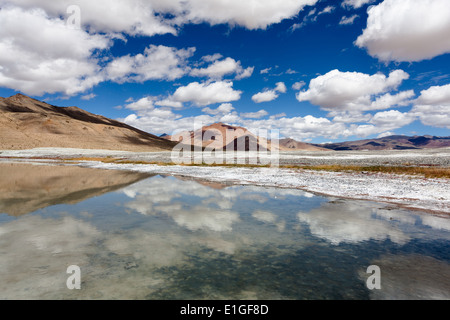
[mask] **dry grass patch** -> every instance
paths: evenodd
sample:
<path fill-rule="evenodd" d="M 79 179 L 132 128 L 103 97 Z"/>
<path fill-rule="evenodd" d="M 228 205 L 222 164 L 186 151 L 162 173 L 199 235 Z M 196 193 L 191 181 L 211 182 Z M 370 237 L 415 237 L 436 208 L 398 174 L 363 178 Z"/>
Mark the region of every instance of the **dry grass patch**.
<path fill-rule="evenodd" d="M 114 162 L 115 163 L 120 164 L 124 164 L 143 165 L 152 165 L 167 166 L 176 165 L 173 163 L 162 162 L 152 161 L 148 161 L 130 160 L 125 160 L 121 159 Z"/>
<path fill-rule="evenodd" d="M 298 166 L 297 169 L 313 170 L 322 171 L 345 172 L 354 172 L 377 173 L 400 174 L 418 176 L 422 176 L 426 178 L 450 178 L 450 168 L 436 167 L 424 167 L 402 166 L 356 166 L 334 165 L 320 165 L 318 166 Z M 296 166 L 288 166 L 286 167 L 296 168 Z"/>
<path fill-rule="evenodd" d="M 102 157 L 80 157 L 78 158 L 65 158 L 62 160 L 67 161 L 94 161 L 106 163 L 113 163 L 119 160 L 121 160 L 116 158 Z"/>

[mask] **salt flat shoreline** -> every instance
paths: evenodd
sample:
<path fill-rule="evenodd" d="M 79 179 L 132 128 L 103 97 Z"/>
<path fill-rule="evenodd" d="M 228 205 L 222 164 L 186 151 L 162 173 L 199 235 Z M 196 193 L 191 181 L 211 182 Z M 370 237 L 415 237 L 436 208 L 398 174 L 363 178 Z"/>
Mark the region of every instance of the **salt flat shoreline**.
<path fill-rule="evenodd" d="M 399 206 L 442 214 L 446 216 L 450 215 L 450 179 L 444 178 L 431 179 L 415 176 L 362 172 L 335 172 L 291 169 L 287 168 L 245 167 L 223 167 L 135 164 L 106 163 L 99 161 L 59 161 L 54 159 L 85 157 L 117 157 L 128 160 L 170 163 L 170 152 L 142 153 L 100 150 L 89 150 L 50 148 L 13 151 L 0 151 L 0 162 L 17 161 L 29 163 L 74 165 L 91 168 L 115 170 L 122 170 L 187 177 L 215 182 L 234 184 L 244 184 L 272 187 L 296 188 L 313 193 L 330 196 L 391 203 Z M 317 165 L 321 164 L 364 165 L 416 165 L 450 167 L 450 148 L 444 149 L 372 152 L 286 152 L 280 153 L 279 164 L 300 164 Z"/>

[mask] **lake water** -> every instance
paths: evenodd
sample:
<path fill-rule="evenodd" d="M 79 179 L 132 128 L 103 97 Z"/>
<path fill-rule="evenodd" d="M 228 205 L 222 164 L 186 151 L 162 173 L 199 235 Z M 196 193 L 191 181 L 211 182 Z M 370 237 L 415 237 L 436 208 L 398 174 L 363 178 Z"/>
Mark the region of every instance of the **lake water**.
<path fill-rule="evenodd" d="M 450 299 L 450 218 L 403 209 L 387 204 L 317 196 L 300 190 L 217 184 L 168 176 L 154 176 L 129 172 L 56 166 L 43 166 L 0 163 L 0 299 L 231 299 Z M 72 265 L 80 266 L 81 290 L 68 290 L 66 283 L 69 276 L 67 268 Z M 370 290 L 367 286 L 367 268 L 373 265 L 379 266 L 381 289 Z"/>

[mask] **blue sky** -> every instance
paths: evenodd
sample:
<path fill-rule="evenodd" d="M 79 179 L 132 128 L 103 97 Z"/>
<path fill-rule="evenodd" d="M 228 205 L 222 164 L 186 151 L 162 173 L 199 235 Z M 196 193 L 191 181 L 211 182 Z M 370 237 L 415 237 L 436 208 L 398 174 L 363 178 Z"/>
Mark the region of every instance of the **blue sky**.
<path fill-rule="evenodd" d="M 282 136 L 317 143 L 379 137 L 392 134 L 449 136 L 450 125 L 450 2 L 446 0 L 327 0 L 255 0 L 251 1 L 191 0 L 112 0 L 88 1 L 0 0 L 0 96 L 6 97 L 20 92 L 59 106 L 78 106 L 93 113 L 120 120 L 154 134 L 171 133 L 178 130 L 192 129 L 194 123 L 210 124 L 218 121 L 254 129 L 278 129 Z"/>

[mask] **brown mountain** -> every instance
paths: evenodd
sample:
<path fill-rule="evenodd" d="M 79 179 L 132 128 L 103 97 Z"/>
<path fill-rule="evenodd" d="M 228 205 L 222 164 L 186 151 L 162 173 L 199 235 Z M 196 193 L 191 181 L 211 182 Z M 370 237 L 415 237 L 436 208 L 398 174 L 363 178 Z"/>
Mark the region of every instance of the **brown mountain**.
<path fill-rule="evenodd" d="M 201 146 L 204 148 L 210 148 L 228 150 L 246 150 L 244 151 L 255 150 L 262 151 L 271 150 L 273 146 L 272 142 L 262 137 L 257 136 L 245 128 L 237 126 L 233 126 L 222 123 L 217 123 L 203 127 L 195 131 L 182 132 L 176 136 L 162 135 L 163 138 L 174 141 L 179 141 L 180 137 L 189 137 L 189 141 L 182 141 L 186 144 Z M 317 151 L 329 150 L 310 144 L 296 141 L 292 139 L 282 139 L 278 141 L 278 151 L 294 151 L 298 150 Z"/>
<path fill-rule="evenodd" d="M 0 149 L 11 149 L 18 150 L 42 147 L 57 147 L 91 149 L 102 149 L 132 151 L 154 151 L 171 150 L 175 144 L 171 142 L 112 119 L 93 114 L 76 107 L 57 107 L 20 94 L 7 98 L 0 98 Z"/>
<path fill-rule="evenodd" d="M 417 149 L 440 148 L 450 147 L 450 137 L 422 136 L 411 136 L 396 135 L 375 139 L 369 139 L 337 143 L 318 145 L 319 146 L 328 149 L 337 151 L 356 150 L 412 150 Z"/>
<path fill-rule="evenodd" d="M 163 135 L 164 139 L 175 141 L 180 141 L 181 137 L 183 137 L 182 143 L 189 145 L 202 146 L 202 148 L 209 148 L 219 150 L 221 149 L 226 150 L 236 150 L 247 151 L 256 149 L 261 151 L 268 150 L 270 144 L 264 139 L 258 137 L 245 128 L 242 127 L 232 126 L 222 123 L 216 123 L 211 125 L 202 127 L 202 128 L 195 131 L 185 131 L 180 133 L 175 136 Z"/>
<path fill-rule="evenodd" d="M 296 151 L 300 150 L 307 151 L 329 151 L 329 149 L 326 149 L 322 147 L 307 143 L 297 141 L 293 139 L 289 138 L 287 138 L 279 140 L 280 150 L 285 151 Z"/>

